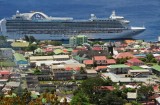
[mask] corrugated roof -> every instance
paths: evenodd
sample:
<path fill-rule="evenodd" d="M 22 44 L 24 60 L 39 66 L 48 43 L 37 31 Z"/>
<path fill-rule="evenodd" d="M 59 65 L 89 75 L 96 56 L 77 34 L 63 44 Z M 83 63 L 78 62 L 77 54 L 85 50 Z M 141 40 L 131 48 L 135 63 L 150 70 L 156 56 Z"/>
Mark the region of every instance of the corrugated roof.
<path fill-rule="evenodd" d="M 155 65 L 151 67 L 154 68 L 152 69 L 159 71 L 160 71 L 160 66 L 159 65 Z"/>
<path fill-rule="evenodd" d="M 59 49 L 55 49 L 54 52 L 55 54 L 59 54 L 63 53 L 63 50 Z"/>
<path fill-rule="evenodd" d="M 107 66 L 110 68 L 128 68 L 130 66 L 123 64 L 116 64 L 118 65 L 113 65 Z"/>
<path fill-rule="evenodd" d="M 16 53 L 15 52 L 14 56 L 17 62 L 18 61 L 23 60 L 23 61 L 27 61 L 22 54 Z"/>
<path fill-rule="evenodd" d="M 13 47 L 28 47 L 29 46 L 29 42 L 14 42 L 10 45 Z"/>
<path fill-rule="evenodd" d="M 84 60 L 84 62 L 83 60 L 84 64 L 93 64 L 93 60 Z"/>
<path fill-rule="evenodd" d="M 106 56 L 94 56 L 94 59 L 97 60 L 106 60 Z"/>
<path fill-rule="evenodd" d="M 74 50 L 71 48 L 66 49 L 70 52 L 72 52 Z"/>
<path fill-rule="evenodd" d="M 115 59 L 120 58 L 128 58 L 126 57 L 130 58 L 134 58 L 134 55 L 129 52 L 124 52 L 117 54 L 115 57 Z"/>
<path fill-rule="evenodd" d="M 107 64 L 116 64 L 116 61 L 113 59 L 107 59 L 106 62 L 107 60 Z"/>

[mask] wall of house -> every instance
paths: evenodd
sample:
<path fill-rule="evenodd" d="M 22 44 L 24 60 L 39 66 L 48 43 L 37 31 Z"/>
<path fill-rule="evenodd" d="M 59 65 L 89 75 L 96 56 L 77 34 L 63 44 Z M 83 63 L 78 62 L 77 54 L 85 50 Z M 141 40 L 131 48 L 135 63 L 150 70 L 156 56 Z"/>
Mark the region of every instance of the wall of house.
<path fill-rule="evenodd" d="M 128 68 L 110 68 L 108 69 L 110 73 L 111 72 L 117 74 L 124 74 L 128 73 Z"/>

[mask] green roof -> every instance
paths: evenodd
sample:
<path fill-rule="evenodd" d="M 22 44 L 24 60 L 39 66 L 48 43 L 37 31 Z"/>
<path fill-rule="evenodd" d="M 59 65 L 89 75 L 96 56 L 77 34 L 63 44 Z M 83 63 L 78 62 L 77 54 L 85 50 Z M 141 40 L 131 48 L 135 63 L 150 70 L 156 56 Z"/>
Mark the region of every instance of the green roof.
<path fill-rule="evenodd" d="M 54 52 L 55 54 L 59 54 L 63 53 L 63 50 L 59 49 L 55 49 Z"/>
<path fill-rule="evenodd" d="M 46 98 L 42 98 L 42 102 L 43 104 L 47 102 Z"/>
<path fill-rule="evenodd" d="M 2 61 L 1 63 L 0 61 L 0 65 L 4 67 L 11 67 L 15 66 L 15 63 L 11 61 Z"/>
<path fill-rule="evenodd" d="M 119 64 L 115 65 L 110 65 L 109 68 L 128 68 L 130 66 L 123 64 Z"/>
<path fill-rule="evenodd" d="M 79 61 L 82 60 L 86 60 L 87 58 L 80 57 L 78 56 L 74 56 L 74 60 L 75 59 Z"/>
<path fill-rule="evenodd" d="M 5 95 L 5 97 L 16 97 L 18 96 L 14 93 L 11 94 L 13 95 Z"/>
<path fill-rule="evenodd" d="M 31 94 L 31 96 L 34 100 L 35 99 L 39 97 L 35 94 Z"/>
<path fill-rule="evenodd" d="M 74 50 L 71 48 L 66 49 L 70 52 L 72 52 Z"/>
<path fill-rule="evenodd" d="M 160 71 L 160 66 L 159 65 L 156 65 L 152 66 L 152 69 L 157 70 L 155 71 Z"/>
<path fill-rule="evenodd" d="M 23 61 L 27 61 L 22 54 L 16 53 L 15 52 L 14 56 L 17 62 L 18 61 L 23 60 Z"/>
<path fill-rule="evenodd" d="M 29 42 L 14 42 L 10 44 L 12 45 L 10 46 L 15 47 L 28 47 L 29 46 Z"/>
<path fill-rule="evenodd" d="M 138 66 L 132 66 L 130 67 L 134 70 L 144 69 Z"/>

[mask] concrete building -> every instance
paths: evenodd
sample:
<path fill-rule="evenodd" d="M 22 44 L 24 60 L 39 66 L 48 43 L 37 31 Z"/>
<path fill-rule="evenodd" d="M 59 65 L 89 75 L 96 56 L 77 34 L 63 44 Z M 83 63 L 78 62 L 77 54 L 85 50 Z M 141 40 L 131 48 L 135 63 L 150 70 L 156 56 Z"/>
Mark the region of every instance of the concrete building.
<path fill-rule="evenodd" d="M 0 58 L 3 59 L 13 59 L 13 52 L 12 48 L 0 48 Z"/>
<path fill-rule="evenodd" d="M 104 44 L 104 45 L 95 44 L 94 46 L 93 44 L 93 47 L 97 47 L 102 49 L 103 50 L 108 50 L 108 45 Z"/>
<path fill-rule="evenodd" d="M 79 36 L 74 36 L 69 39 L 69 44 L 72 46 L 77 46 L 83 44 L 83 43 L 87 43 L 88 37 L 84 35 L 77 35 Z"/>
<path fill-rule="evenodd" d="M 151 73 L 151 71 L 147 69 L 141 69 L 139 70 L 130 70 L 129 69 L 128 74 L 135 77 L 148 77 Z"/>
<path fill-rule="evenodd" d="M 44 61 L 53 60 L 53 56 L 30 56 L 29 60 L 32 61 Z"/>
<path fill-rule="evenodd" d="M 140 60 L 136 58 L 132 58 L 132 59 L 127 60 L 127 63 L 130 65 L 136 66 L 145 65 L 143 64 L 145 63 Z"/>
<path fill-rule="evenodd" d="M 94 70 L 86 70 L 87 75 L 88 79 L 90 77 L 94 77 L 98 76 L 97 72 Z"/>
<path fill-rule="evenodd" d="M 119 74 L 124 74 L 128 73 L 128 71 L 130 67 L 128 65 L 122 64 L 119 64 L 115 65 L 109 65 L 108 67 L 108 71 L 112 73 Z"/>
<path fill-rule="evenodd" d="M 94 63 L 99 66 L 102 65 L 107 65 L 107 63 L 106 59 L 107 61 L 106 56 L 94 56 L 93 59 Z"/>
<path fill-rule="evenodd" d="M 69 55 L 53 55 L 53 60 L 58 61 L 65 61 L 70 59 Z"/>

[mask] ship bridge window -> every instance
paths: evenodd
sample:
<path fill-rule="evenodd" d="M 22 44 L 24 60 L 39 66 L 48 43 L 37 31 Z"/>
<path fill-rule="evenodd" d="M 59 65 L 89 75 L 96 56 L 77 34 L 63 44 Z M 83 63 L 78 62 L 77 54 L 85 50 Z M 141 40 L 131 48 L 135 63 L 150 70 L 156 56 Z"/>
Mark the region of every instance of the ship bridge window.
<path fill-rule="evenodd" d="M 38 13 L 34 14 L 31 18 L 33 20 L 41 20 L 46 18 L 42 15 L 43 14 Z"/>

